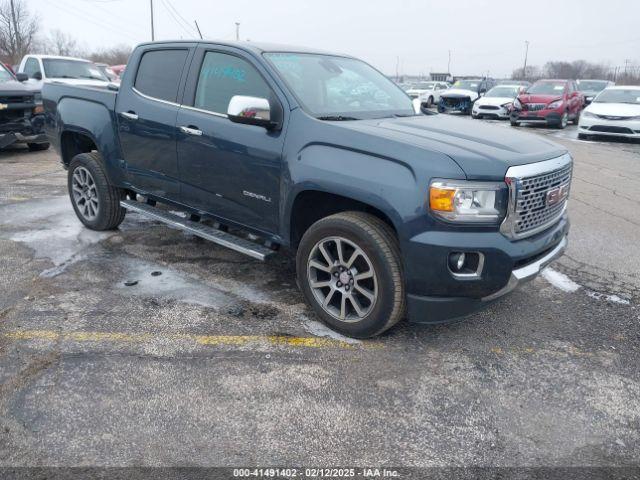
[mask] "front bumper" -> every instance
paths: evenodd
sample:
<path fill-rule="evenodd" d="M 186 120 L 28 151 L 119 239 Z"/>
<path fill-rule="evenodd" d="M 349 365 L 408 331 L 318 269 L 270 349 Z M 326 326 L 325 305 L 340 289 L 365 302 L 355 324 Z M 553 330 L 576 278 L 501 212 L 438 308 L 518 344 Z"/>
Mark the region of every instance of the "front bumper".
<path fill-rule="evenodd" d="M 5 148 L 13 144 L 18 143 L 30 143 L 39 144 L 48 142 L 47 136 L 41 133 L 39 134 L 30 134 L 25 135 L 21 133 L 8 133 L 6 134 L 0 134 L 0 149 Z"/>
<path fill-rule="evenodd" d="M 557 125 L 561 123 L 562 111 L 549 110 L 529 111 L 514 110 L 511 114 L 510 119 L 513 121 L 539 123 L 545 123 L 551 125 Z"/>
<path fill-rule="evenodd" d="M 498 232 L 426 232 L 415 237 L 403 248 L 407 289 L 408 316 L 411 322 L 433 324 L 448 322 L 468 315 L 482 309 L 527 281 L 532 279 L 545 267 L 564 253 L 568 240 L 569 223 L 566 213 L 558 223 L 537 235 L 516 241 L 511 241 Z M 456 279 L 448 269 L 447 260 L 450 252 L 481 252 L 485 259 L 483 272 L 478 279 Z"/>
<path fill-rule="evenodd" d="M 472 112 L 474 116 L 480 116 L 484 117 L 504 119 L 508 119 L 510 115 L 510 111 L 506 108 L 502 106 L 477 105 L 479 104 L 474 104 Z"/>
<path fill-rule="evenodd" d="M 631 138 L 640 138 L 640 120 L 613 120 L 583 116 L 580 117 L 578 133 L 589 135 L 596 135 Z"/>
<path fill-rule="evenodd" d="M 464 97 L 460 96 L 460 97 L 457 96 L 453 97 L 441 96 L 441 97 L 438 103 L 438 112 L 443 113 L 456 112 L 460 112 L 468 114 L 471 113 L 472 105 L 473 103 L 469 96 Z"/>

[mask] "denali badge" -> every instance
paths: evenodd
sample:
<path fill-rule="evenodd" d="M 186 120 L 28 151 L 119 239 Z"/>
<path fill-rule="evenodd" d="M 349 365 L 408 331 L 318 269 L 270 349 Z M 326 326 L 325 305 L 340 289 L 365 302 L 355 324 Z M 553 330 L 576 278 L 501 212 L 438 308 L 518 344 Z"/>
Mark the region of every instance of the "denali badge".
<path fill-rule="evenodd" d="M 247 191 L 246 190 L 242 192 L 244 196 L 246 196 L 260 200 L 266 202 L 271 203 L 271 198 L 266 196 Z"/>
<path fill-rule="evenodd" d="M 567 197 L 569 192 L 569 185 L 568 184 L 549 190 L 546 195 L 546 200 L 547 206 L 553 206 L 559 203 Z"/>

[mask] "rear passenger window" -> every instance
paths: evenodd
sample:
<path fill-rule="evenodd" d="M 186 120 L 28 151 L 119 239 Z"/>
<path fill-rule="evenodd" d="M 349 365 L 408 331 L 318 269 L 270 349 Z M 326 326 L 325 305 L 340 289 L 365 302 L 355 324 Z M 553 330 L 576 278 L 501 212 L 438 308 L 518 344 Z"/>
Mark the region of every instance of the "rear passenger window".
<path fill-rule="evenodd" d="M 260 74 L 251 64 L 239 57 L 233 55 L 216 52 L 207 52 L 204 59 L 199 76 L 195 99 L 194 107 L 216 113 L 226 114 L 231 98 L 236 95 L 241 95 L 265 98 L 270 98 L 270 88 Z"/>
<path fill-rule="evenodd" d="M 140 61 L 135 82 L 135 88 L 140 92 L 151 97 L 177 103 L 178 88 L 180 79 L 188 52 L 186 49 L 172 49 L 170 50 L 154 50 L 144 53 Z"/>

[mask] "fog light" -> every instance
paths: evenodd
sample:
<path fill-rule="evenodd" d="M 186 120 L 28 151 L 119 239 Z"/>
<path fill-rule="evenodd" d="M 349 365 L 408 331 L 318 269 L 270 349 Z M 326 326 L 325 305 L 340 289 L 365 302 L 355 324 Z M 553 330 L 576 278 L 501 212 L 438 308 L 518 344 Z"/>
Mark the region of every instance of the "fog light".
<path fill-rule="evenodd" d="M 479 278 L 482 272 L 484 264 L 484 254 L 477 252 L 454 252 L 449 254 L 448 262 L 449 268 L 454 277 L 473 278 Z"/>
<path fill-rule="evenodd" d="M 457 273 L 462 272 L 465 265 L 466 259 L 466 254 L 462 252 L 456 252 L 449 255 L 449 266 L 453 273 Z"/>

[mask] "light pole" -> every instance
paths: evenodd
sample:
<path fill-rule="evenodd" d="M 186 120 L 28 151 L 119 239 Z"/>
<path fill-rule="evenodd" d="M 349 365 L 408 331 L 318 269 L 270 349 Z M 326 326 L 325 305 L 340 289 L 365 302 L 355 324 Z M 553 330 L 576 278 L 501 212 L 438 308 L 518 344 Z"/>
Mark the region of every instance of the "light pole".
<path fill-rule="evenodd" d="M 448 53 L 448 61 L 447 74 L 449 74 L 451 73 L 450 69 L 451 57 L 451 50 L 449 50 Z"/>
<path fill-rule="evenodd" d="M 240 35 L 239 31 L 240 27 L 240 23 L 239 22 L 235 22 L 236 28 L 236 41 L 239 41 L 240 39 Z"/>
<path fill-rule="evenodd" d="M 151 40 L 153 41 L 155 40 L 154 23 L 153 1 L 154 0 L 150 0 L 150 8 L 151 28 Z"/>
<path fill-rule="evenodd" d="M 523 80 L 526 80 L 526 70 L 528 57 L 529 41 L 525 41 L 525 46 L 526 46 L 524 62 L 523 73 Z"/>

